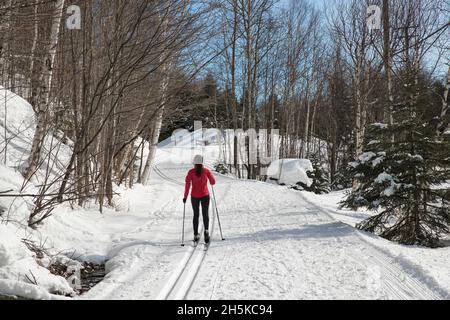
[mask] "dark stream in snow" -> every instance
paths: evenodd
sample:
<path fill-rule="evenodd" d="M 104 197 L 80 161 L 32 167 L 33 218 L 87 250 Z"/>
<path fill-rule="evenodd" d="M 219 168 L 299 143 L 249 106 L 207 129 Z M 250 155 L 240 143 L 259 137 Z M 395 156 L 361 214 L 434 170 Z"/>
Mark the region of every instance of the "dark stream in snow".
<path fill-rule="evenodd" d="M 105 265 L 103 264 L 84 263 L 84 267 L 81 271 L 81 289 L 79 293 L 80 295 L 88 291 L 104 279 L 106 273 L 105 269 Z"/>

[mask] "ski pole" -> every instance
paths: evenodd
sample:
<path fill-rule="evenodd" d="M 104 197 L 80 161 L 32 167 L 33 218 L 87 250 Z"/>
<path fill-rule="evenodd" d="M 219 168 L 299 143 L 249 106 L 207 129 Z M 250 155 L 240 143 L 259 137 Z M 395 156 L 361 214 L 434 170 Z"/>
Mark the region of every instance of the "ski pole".
<path fill-rule="evenodd" d="M 211 186 L 212 188 L 214 200 L 216 212 L 218 220 L 219 227 L 221 235 L 222 241 L 224 241 L 225 240 L 223 236 L 222 231 L 220 220 L 219 214 L 218 211 L 216 198 L 215 193 L 214 186 Z"/>
<path fill-rule="evenodd" d="M 183 217 L 183 221 L 182 236 L 182 242 L 181 246 L 183 247 L 185 246 L 184 242 L 185 226 L 185 217 L 186 207 L 186 203 L 184 203 Z"/>

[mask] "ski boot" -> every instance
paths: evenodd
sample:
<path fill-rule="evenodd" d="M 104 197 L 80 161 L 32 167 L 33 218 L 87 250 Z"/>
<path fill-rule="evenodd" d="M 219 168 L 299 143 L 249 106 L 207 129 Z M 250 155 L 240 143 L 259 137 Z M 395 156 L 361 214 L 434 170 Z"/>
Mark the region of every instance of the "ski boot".
<path fill-rule="evenodd" d="M 200 239 L 200 235 L 199 234 L 195 234 L 197 235 L 194 235 L 194 240 L 193 240 L 195 245 L 197 245 L 199 243 Z"/>
<path fill-rule="evenodd" d="M 206 244 L 207 246 L 210 242 L 210 237 L 209 232 L 207 229 L 204 234 L 205 245 Z"/>

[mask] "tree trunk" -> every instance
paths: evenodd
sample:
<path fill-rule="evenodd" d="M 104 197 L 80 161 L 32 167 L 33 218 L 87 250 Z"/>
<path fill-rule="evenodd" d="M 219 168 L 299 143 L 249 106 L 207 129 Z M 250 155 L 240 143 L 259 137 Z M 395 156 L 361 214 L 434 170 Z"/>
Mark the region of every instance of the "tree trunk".
<path fill-rule="evenodd" d="M 35 54 L 37 46 L 38 38 L 39 34 L 39 30 L 38 9 L 38 1 L 40 0 L 35 0 L 34 7 L 34 28 L 33 41 L 31 49 L 31 53 L 30 72 L 30 76 L 29 101 L 32 101 L 32 97 L 33 87 L 36 83 L 33 81 L 36 57 Z"/>
<path fill-rule="evenodd" d="M 302 157 L 307 159 L 308 157 L 309 159 L 309 146 L 308 142 L 309 140 L 310 120 L 310 103 L 309 98 L 307 98 L 306 105 L 307 110 L 306 111 L 306 115 L 305 128 L 304 137 L 302 142 L 305 147 L 302 153 Z"/>
<path fill-rule="evenodd" d="M 126 146 L 123 152 L 121 159 L 119 160 L 118 169 L 119 184 L 122 182 L 127 173 L 127 168 L 128 170 L 129 166 L 127 166 L 127 162 L 131 159 L 133 159 L 132 154 L 133 154 L 134 144 L 134 140 Z M 145 112 L 145 108 L 142 108 L 142 110 L 139 116 L 139 118 L 132 131 L 131 132 L 130 136 L 133 137 L 136 135 L 141 125 L 144 118 Z M 131 170 L 133 170 L 133 168 L 131 165 Z"/>
<path fill-rule="evenodd" d="M 391 60 L 390 37 L 390 19 L 389 0 L 383 0 L 383 32 L 384 48 L 384 52 L 383 59 L 386 76 L 387 96 L 388 104 L 385 108 L 384 117 L 384 122 L 392 125 L 394 120 L 392 115 L 394 99 L 392 92 L 392 79 Z"/>
<path fill-rule="evenodd" d="M 450 123 L 447 128 L 443 128 L 444 124 L 444 120 L 445 116 L 449 113 L 449 107 L 448 96 L 450 88 L 450 67 L 449 65 L 447 76 L 446 84 L 442 101 L 442 106 L 440 118 L 437 128 L 437 135 L 439 136 L 444 132 L 450 131 Z"/>
<path fill-rule="evenodd" d="M 8 32 L 10 29 L 12 12 L 11 14 L 12 6 L 12 0 L 10 0 L 0 7 L 0 9 L 6 11 L 5 18 L 6 22 L 3 28 L 0 28 L 1 33 L 0 34 L 0 62 L 3 61 L 3 65 L 0 65 L 0 70 L 2 70 L 4 83 L 6 88 L 10 90 L 9 79 L 9 74 L 11 61 L 10 60 L 11 55 L 10 48 L 10 39 L 8 38 L 10 33 Z M 4 76 L 6 72 L 6 77 Z"/>
<path fill-rule="evenodd" d="M 46 51 L 46 56 L 45 63 L 42 67 L 42 73 L 40 79 L 40 87 L 38 91 L 38 98 L 37 105 L 35 108 L 37 119 L 37 124 L 34 135 L 28 165 L 25 174 L 25 179 L 30 179 L 37 169 L 40 161 L 42 147 L 47 129 L 47 121 L 49 110 L 50 95 L 53 77 L 53 71 L 57 48 L 59 37 L 59 33 L 62 20 L 64 4 L 65 0 L 58 0 L 55 5 L 52 24 L 49 44 Z"/>
<path fill-rule="evenodd" d="M 149 181 L 154 164 L 155 157 L 161 129 L 162 125 L 164 111 L 164 107 L 160 107 L 160 109 L 158 110 L 154 124 L 151 129 L 151 133 L 149 139 L 149 152 L 144 170 L 142 177 L 142 184 L 147 185 Z"/>

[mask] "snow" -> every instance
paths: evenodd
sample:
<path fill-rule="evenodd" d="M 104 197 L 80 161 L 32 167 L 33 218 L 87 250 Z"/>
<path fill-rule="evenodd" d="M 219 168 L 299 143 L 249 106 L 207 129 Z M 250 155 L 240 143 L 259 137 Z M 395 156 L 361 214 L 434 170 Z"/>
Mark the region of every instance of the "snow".
<path fill-rule="evenodd" d="M 416 162 L 424 162 L 424 158 L 420 155 L 415 155 L 407 154 L 408 159 Z"/>
<path fill-rule="evenodd" d="M 371 125 L 380 129 L 384 129 L 388 128 L 388 125 L 383 123 L 375 123 Z"/>
<path fill-rule="evenodd" d="M 5 225 L 0 225 L 0 294 L 8 296 L 18 296 L 31 299 L 51 299 L 53 295 L 50 293 L 57 293 L 70 294 L 74 292 L 63 277 L 51 275 L 47 268 L 38 265 L 32 254 L 21 241 L 17 234 L 12 231 L 13 228 Z M 30 279 L 34 279 L 40 286 L 30 283 Z"/>
<path fill-rule="evenodd" d="M 26 223 L 29 213 L 28 204 L 24 199 L 18 198 L 0 197 L 0 206 L 6 210 L 0 218 L 0 295 L 13 296 L 17 296 L 30 299 L 51 299 L 62 298 L 52 293 L 67 294 L 73 294 L 73 290 L 69 285 L 66 280 L 61 277 L 52 275 L 47 269 L 38 263 L 34 254 L 25 245 L 21 239 L 30 239 L 33 231 L 23 227 Z M 13 169 L 0 165 L 0 191 L 13 190 L 12 193 L 19 193 L 23 179 L 20 174 Z M 31 279 L 39 285 L 30 282 Z"/>
<path fill-rule="evenodd" d="M 71 257 L 91 262 L 102 263 L 114 257 L 117 252 L 121 250 L 123 246 L 128 246 L 130 237 L 138 234 L 145 229 L 145 225 L 155 223 L 171 198 L 170 194 L 179 194 L 179 189 L 171 185 L 166 187 L 160 186 L 147 186 L 138 185 L 133 189 L 124 189 L 116 190 L 120 194 L 116 200 L 117 209 L 106 208 L 103 214 L 99 213 L 97 207 L 72 209 L 68 206 L 60 206 L 53 215 L 40 230 L 44 234 L 52 234 L 51 241 L 53 247 L 58 248 Z"/>
<path fill-rule="evenodd" d="M 29 213 L 28 204 L 25 199 L 20 198 L 0 197 L 0 207 L 4 208 L 4 213 L 0 215 L 0 222 L 2 218 L 8 220 L 13 220 L 20 224 L 25 224 Z M 13 190 L 10 192 L 15 194 L 19 193 L 22 186 L 23 180 L 22 176 L 18 172 L 13 169 L 0 165 L 0 191 L 4 191 Z"/>
<path fill-rule="evenodd" d="M 363 163 L 365 163 L 372 159 L 372 158 L 376 157 L 376 154 L 372 152 L 366 152 L 364 153 L 359 156 L 359 160 Z"/>
<path fill-rule="evenodd" d="M 28 257 L 28 250 L 22 244 L 15 235 L 10 232 L 4 225 L 0 225 L 0 267 L 2 268 L 6 266 L 11 264 L 17 260 L 20 260 Z"/>
<path fill-rule="evenodd" d="M 105 262 L 107 274 L 104 280 L 88 292 L 76 299 L 317 299 L 449 299 L 450 287 L 450 248 L 432 249 L 402 246 L 355 229 L 355 225 L 370 216 L 367 212 L 346 211 L 338 209 L 338 203 L 345 196 L 345 192 L 336 192 L 325 195 L 294 191 L 284 186 L 245 180 L 217 174 L 216 198 L 210 210 L 212 243 L 208 251 L 192 247 L 189 242 L 192 237 L 192 209 L 186 206 L 185 236 L 187 247 L 181 247 L 183 207 L 182 198 L 185 173 L 191 168 L 193 155 L 203 154 L 209 167 L 218 162 L 222 156 L 213 134 L 206 144 L 201 132 L 197 131 L 186 139 L 164 141 L 157 150 L 156 163 L 149 186 L 136 185 L 133 189 L 115 187 L 119 196 L 114 199 L 114 207 L 108 208 L 101 215 L 94 203 L 83 208 L 62 205 L 56 208 L 53 215 L 36 231 L 24 227 L 31 203 L 26 200 L 0 197 L 0 207 L 6 210 L 0 220 L 0 294 L 35 299 L 59 299 L 74 292 L 65 279 L 51 274 L 44 266 L 49 264 L 48 258 L 40 261 L 23 243 L 24 238 L 43 244 L 49 252 L 84 261 Z M 30 106 L 18 97 L 8 93 L 8 127 L 19 135 L 8 145 L 7 166 L 0 165 L 0 191 L 12 189 L 14 193 L 20 192 L 23 180 L 18 170 L 23 166 L 31 137 L 22 130 L 28 124 L 33 132 Z M 306 172 L 313 169 L 310 160 L 284 159 L 272 162 L 270 176 L 288 185 L 300 182 L 310 185 Z M 59 165 L 63 166 L 69 153 L 70 144 L 61 146 Z M 376 165 L 384 154 L 364 154 L 362 159 Z M 215 204 L 219 213 L 225 240 L 221 242 Z M 379 175 L 380 182 L 392 181 L 388 174 Z M 189 144 L 193 140 L 198 142 L 194 147 Z M 37 284 L 30 283 L 33 278 Z"/>
<path fill-rule="evenodd" d="M 304 159 L 279 159 L 281 160 L 276 160 L 271 163 L 267 171 L 267 176 L 270 178 L 275 179 L 281 184 L 290 185 L 294 185 L 300 182 L 308 186 L 311 186 L 312 182 L 306 173 L 309 171 L 313 171 L 313 167 L 310 160 Z"/>
<path fill-rule="evenodd" d="M 0 163 L 21 172 L 25 169 L 29 157 L 36 126 L 36 120 L 32 106 L 25 100 L 8 90 L 0 86 Z M 61 174 L 66 168 L 70 158 L 72 142 L 67 139 L 64 142 L 59 139 L 63 134 L 50 129 L 44 141 L 42 147 L 42 154 L 41 158 L 43 159 L 42 169 L 37 172 L 32 181 L 35 185 L 39 185 L 46 178 L 52 178 Z M 49 177 L 46 177 L 45 169 L 49 170 Z"/>
<path fill-rule="evenodd" d="M 103 282 L 81 297 L 83 299 L 289 299 L 439 299 L 448 298 L 450 283 L 445 287 L 416 267 L 408 258 L 384 251 L 383 246 L 374 245 L 352 226 L 339 221 L 338 217 L 346 217 L 348 223 L 366 218 L 368 214 L 340 211 L 334 216 L 330 214 L 344 193 L 322 196 L 292 191 L 284 187 L 263 183 L 240 180 L 219 176 L 216 191 L 221 222 L 226 241 L 221 241 L 217 221 L 212 222 L 213 241 L 207 253 L 199 248 L 195 249 L 187 243 L 187 247 L 181 248 L 181 231 L 182 203 L 178 200 L 183 188 L 182 181 L 187 167 L 175 167 L 164 161 L 164 154 L 159 153 L 157 168 L 162 174 L 155 173 L 149 189 L 161 191 L 168 187 L 166 205 L 152 222 L 117 239 L 115 246 L 110 251 L 107 267 L 109 273 Z M 189 223 L 193 213 L 187 208 L 186 240 L 191 238 L 192 228 Z"/>
<path fill-rule="evenodd" d="M 390 182 L 394 180 L 394 179 L 391 175 L 384 172 L 380 174 L 379 175 L 376 179 L 375 182 L 378 183 Z"/>
<path fill-rule="evenodd" d="M 51 274 L 48 269 L 44 267 L 45 261 L 38 261 L 33 252 L 28 249 L 21 239 L 39 240 L 39 233 L 25 228 L 32 204 L 30 199 L 6 197 L 0 197 L 0 295 L 15 296 L 32 299 L 50 299 L 61 298 L 61 295 L 69 295 L 74 294 L 73 290 L 65 279 Z M 35 124 L 34 113 L 30 104 L 20 97 L 0 86 L 0 192 L 10 191 L 11 194 L 32 193 L 36 188 L 31 184 L 24 187 L 23 177 L 20 173 L 27 161 L 31 147 L 31 141 L 34 134 Z M 44 144 L 44 150 L 51 149 L 48 140 Z"/>
<path fill-rule="evenodd" d="M 376 158 L 372 161 L 372 167 L 375 167 L 382 163 L 385 157 L 385 156 L 382 155 Z"/>
<path fill-rule="evenodd" d="M 370 160 L 372 168 L 374 168 L 383 162 L 386 156 L 386 152 L 379 152 L 376 154 L 373 152 L 365 152 L 358 157 L 359 162 L 363 164 L 367 164 Z M 356 167 L 358 164 L 358 162 L 357 162 L 350 163 L 351 166 Z"/>
<path fill-rule="evenodd" d="M 157 166 L 148 189 L 147 201 L 155 201 L 151 195 L 156 193 L 159 204 L 166 203 L 150 221 L 122 237 L 117 235 L 114 245 L 109 251 L 107 266 L 108 274 L 104 281 L 80 298 L 85 299 L 331 299 L 438 299 L 447 298 L 450 291 L 450 282 L 446 279 L 448 286 L 436 285 L 434 278 L 425 274 L 406 258 L 401 258 L 389 252 L 384 252 L 364 239 L 359 231 L 353 228 L 354 222 L 367 218 L 369 214 L 341 211 L 334 216 L 329 213 L 344 193 L 334 193 L 324 196 L 295 192 L 279 186 L 218 176 L 216 190 L 220 217 L 226 241 L 220 241 L 218 226 L 215 220 L 212 237 L 213 241 L 207 253 L 191 246 L 181 247 L 181 220 L 183 207 L 179 196 L 183 190 L 183 178 L 190 165 L 173 165 L 167 146 L 157 152 Z M 192 231 L 190 221 L 192 214 L 188 206 L 185 238 L 190 240 Z M 190 153 L 184 157 L 190 158 Z M 339 221 L 346 220 L 346 224 Z"/>
<path fill-rule="evenodd" d="M 396 190 L 396 184 L 392 183 L 391 184 L 388 188 L 387 188 L 384 190 L 382 194 L 388 197 L 392 197 L 395 194 Z"/>
<path fill-rule="evenodd" d="M 375 180 L 375 182 L 379 184 L 384 184 L 388 185 L 382 193 L 382 195 L 389 197 L 393 196 L 398 189 L 399 188 L 399 184 L 395 182 L 395 180 L 393 176 L 385 172 L 382 172 Z"/>
<path fill-rule="evenodd" d="M 27 159 L 31 145 L 31 141 L 34 134 L 35 124 L 35 119 L 33 110 L 30 104 L 20 97 L 0 86 L 0 133 L 1 137 L 0 142 L 0 163 L 5 164 L 10 167 L 20 168 Z M 6 164 L 5 161 L 5 147 L 7 148 L 6 157 Z M 7 127 L 5 124 L 5 118 L 6 119 Z M 5 126 L 6 128 L 6 137 L 5 134 Z"/>
<path fill-rule="evenodd" d="M 394 243 L 367 232 L 357 231 L 358 235 L 363 241 L 367 242 L 386 255 L 392 258 L 393 263 L 400 265 L 406 273 L 413 276 L 418 281 L 426 283 L 432 290 L 439 293 L 446 299 L 450 299 L 450 270 L 448 267 L 448 262 L 450 258 L 450 246 L 436 249 L 414 246 L 407 246 Z M 346 195 L 347 191 L 341 191 L 339 192 L 333 192 L 327 195 L 306 194 L 310 199 L 316 203 L 320 203 L 324 211 L 335 219 L 353 227 L 372 215 L 362 211 L 357 212 L 339 209 L 339 203 Z"/>

